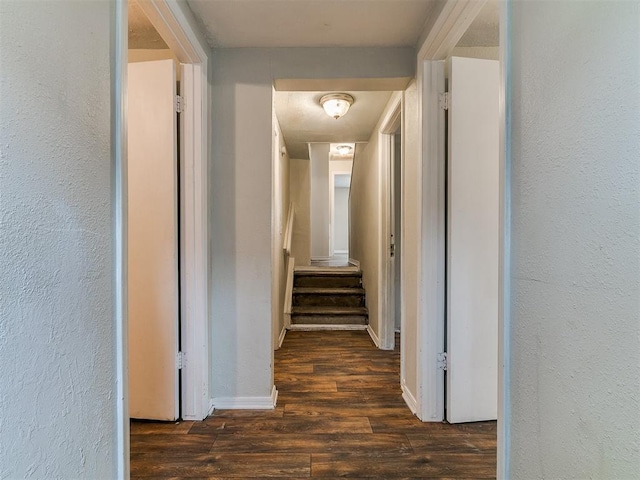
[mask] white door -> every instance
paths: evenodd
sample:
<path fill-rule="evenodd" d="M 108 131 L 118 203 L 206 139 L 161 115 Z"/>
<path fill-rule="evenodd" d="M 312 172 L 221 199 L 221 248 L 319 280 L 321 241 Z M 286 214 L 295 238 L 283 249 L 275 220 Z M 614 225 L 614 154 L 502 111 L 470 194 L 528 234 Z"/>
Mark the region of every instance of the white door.
<path fill-rule="evenodd" d="M 177 361 L 179 304 L 178 289 L 178 217 L 177 178 L 177 142 L 175 100 L 176 85 L 174 64 L 172 60 L 128 64 L 128 244 L 129 404 L 130 418 L 173 420 L 179 417 L 179 390 Z"/>
<path fill-rule="evenodd" d="M 448 220 L 448 255 L 447 278 L 448 282 L 447 349 L 447 420 L 452 423 L 497 419 L 498 343 L 498 273 L 499 235 L 499 61 L 452 57 L 450 65 L 449 78 L 450 100 L 448 114 L 449 135 Z"/>

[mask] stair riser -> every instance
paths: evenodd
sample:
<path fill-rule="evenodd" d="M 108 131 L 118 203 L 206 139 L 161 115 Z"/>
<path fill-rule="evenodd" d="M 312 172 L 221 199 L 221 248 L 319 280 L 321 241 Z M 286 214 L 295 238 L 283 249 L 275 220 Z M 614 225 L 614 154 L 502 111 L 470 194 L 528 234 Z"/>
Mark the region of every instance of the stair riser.
<path fill-rule="evenodd" d="M 316 294 L 306 295 L 294 294 L 293 301 L 293 306 L 317 306 L 340 307 L 365 307 L 365 300 L 364 295 L 320 295 Z"/>
<path fill-rule="evenodd" d="M 292 315 L 291 320 L 292 324 L 301 325 L 307 324 L 314 325 L 367 325 L 367 317 L 363 315 L 348 315 L 344 316 L 336 315 L 329 316 L 317 315 Z"/>
<path fill-rule="evenodd" d="M 329 276 L 325 277 L 317 276 L 300 276 L 296 275 L 294 279 L 294 287 L 328 288 L 338 288 L 353 287 L 357 288 L 361 287 L 361 277 L 357 276 Z"/>

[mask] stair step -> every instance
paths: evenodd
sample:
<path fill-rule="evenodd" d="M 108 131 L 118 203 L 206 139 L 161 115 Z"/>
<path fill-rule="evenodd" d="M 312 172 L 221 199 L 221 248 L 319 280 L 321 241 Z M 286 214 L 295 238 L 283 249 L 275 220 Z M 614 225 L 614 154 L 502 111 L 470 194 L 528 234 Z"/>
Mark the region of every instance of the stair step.
<path fill-rule="evenodd" d="M 321 314 L 326 316 L 337 315 L 367 315 L 368 311 L 366 307 L 335 307 L 329 308 L 325 307 L 305 306 L 297 306 L 292 308 L 292 315 L 312 315 Z"/>
<path fill-rule="evenodd" d="M 327 288 L 329 287 L 295 287 L 293 290 L 293 294 L 306 295 L 337 295 L 335 296 L 344 295 L 364 295 L 365 291 L 363 288 L 359 287 Z"/>
<path fill-rule="evenodd" d="M 362 273 L 357 271 L 351 271 L 345 272 L 341 271 L 333 273 L 333 272 L 320 271 L 318 272 L 304 272 L 302 273 L 296 272 L 294 276 L 294 287 L 319 288 L 360 288 L 362 280 Z"/>
<path fill-rule="evenodd" d="M 337 307 L 364 307 L 365 303 L 365 291 L 361 288 L 312 288 L 301 287 L 293 289 L 293 306 L 324 306 L 328 308 Z"/>
<path fill-rule="evenodd" d="M 337 307 L 315 306 L 296 306 L 292 307 L 291 320 L 293 324 L 314 324 L 319 325 L 324 324 L 363 325 L 367 325 L 368 312 L 365 307 Z"/>

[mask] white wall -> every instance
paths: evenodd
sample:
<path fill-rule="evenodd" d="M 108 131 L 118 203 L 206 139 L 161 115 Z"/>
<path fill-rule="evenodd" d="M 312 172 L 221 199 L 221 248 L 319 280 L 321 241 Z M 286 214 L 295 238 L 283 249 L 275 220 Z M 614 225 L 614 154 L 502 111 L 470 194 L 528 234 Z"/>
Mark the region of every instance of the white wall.
<path fill-rule="evenodd" d="M 404 313 L 404 322 L 402 336 L 404 342 L 402 346 L 403 360 L 403 368 L 401 381 L 404 387 L 414 399 L 418 399 L 417 358 L 421 349 L 417 342 L 418 336 L 417 326 L 420 302 L 422 297 L 419 287 L 421 281 L 419 269 L 420 252 L 423 248 L 421 242 L 421 230 L 422 220 L 419 208 L 422 202 L 421 190 L 422 176 L 420 142 L 421 129 L 418 94 L 416 82 L 412 82 L 404 92 L 403 105 L 403 132 L 404 150 L 402 203 L 403 207 L 401 244 L 402 258 L 402 277 Z"/>
<path fill-rule="evenodd" d="M 272 280 L 272 304 L 273 326 L 272 330 L 273 340 L 273 349 L 277 348 L 280 336 L 284 327 L 284 307 L 287 276 L 287 265 L 288 261 L 283 250 L 284 244 L 284 232 L 289 214 L 290 202 L 290 160 L 286 150 L 283 136 L 274 109 L 273 115 L 273 207 Z"/>
<path fill-rule="evenodd" d="M 640 204 L 640 4 L 636 2 L 541 2 L 515 1 L 512 6 L 510 35 L 511 145 L 511 320 L 507 356 L 511 361 L 509 415 L 511 437 L 506 446 L 510 453 L 511 478 L 580 478 L 635 479 L 640 471 Z"/>
<path fill-rule="evenodd" d="M 362 279 L 366 294 L 366 302 L 369 313 L 369 324 L 378 341 L 380 337 L 378 299 L 378 285 L 379 263 L 378 246 L 379 242 L 378 233 L 380 226 L 379 172 L 378 131 L 379 124 L 366 145 L 356 144 L 351 182 L 350 201 L 350 211 L 349 254 L 350 258 L 359 261 L 363 275 Z"/>
<path fill-rule="evenodd" d="M 112 304 L 113 293 L 110 122 L 110 33 L 113 11 L 109 2 L 5 2 L 0 2 L 0 112 L 0 319 L 0 412 L 0 478 L 116 478 L 116 409 L 115 376 L 116 340 Z"/>
<path fill-rule="evenodd" d="M 335 186 L 335 175 L 351 175 L 353 166 L 353 160 L 329 160 L 329 189 L 332 190 L 331 195 L 333 197 L 334 211 L 336 207 L 335 198 L 336 193 Z M 336 247 L 335 240 L 336 229 L 335 218 L 331 218 L 331 239 L 331 246 L 330 250 L 340 250 L 343 252 L 348 252 L 348 238 L 349 234 L 348 229 L 348 206 L 349 202 L 350 188 L 346 188 L 346 211 L 342 212 L 347 216 L 345 220 L 343 220 L 343 232 L 338 232 L 338 235 L 343 235 L 343 241 L 341 247 Z M 329 215 L 335 217 L 335 212 L 331 213 L 331 199 L 329 205 Z M 341 226 L 337 226 L 338 230 L 340 230 Z M 329 253 L 333 255 L 334 251 Z"/>
<path fill-rule="evenodd" d="M 305 266 L 310 264 L 310 247 L 311 243 L 310 224 L 310 161 L 306 159 L 290 159 L 290 191 L 291 201 L 295 210 L 294 226 L 292 240 L 292 255 L 295 259 L 295 266 Z"/>
<path fill-rule="evenodd" d="M 348 246 L 349 232 L 348 228 L 349 222 L 349 187 L 336 187 L 334 190 L 334 207 L 333 230 L 333 250 L 339 252 L 348 252 Z"/>
<path fill-rule="evenodd" d="M 360 266 L 363 272 L 363 284 L 366 291 L 367 305 L 369 312 L 369 323 L 378 343 L 382 333 L 382 327 L 380 319 L 381 279 L 380 238 L 383 218 L 382 203 L 381 171 L 386 171 L 386 167 L 382 168 L 383 157 L 380 142 L 380 131 L 383 127 L 382 123 L 394 108 L 400 94 L 393 94 L 383 112 L 365 147 L 358 143 L 356 147 L 351 183 L 350 202 L 350 220 L 349 253 L 350 257 L 360 262 Z"/>
<path fill-rule="evenodd" d="M 330 145 L 327 143 L 319 143 L 309 145 L 311 181 L 310 217 L 311 225 L 311 259 L 321 259 L 330 257 L 330 231 L 329 227 L 330 219 L 329 158 Z"/>
<path fill-rule="evenodd" d="M 391 48 L 310 48 L 287 48 L 283 49 L 214 49 L 212 53 L 212 142 L 212 158 L 210 170 L 210 185 L 211 307 L 212 397 L 217 398 L 265 402 L 272 389 L 271 308 L 271 185 L 272 173 L 271 144 L 272 86 L 275 78 L 381 78 L 414 76 L 415 54 L 413 49 Z"/>

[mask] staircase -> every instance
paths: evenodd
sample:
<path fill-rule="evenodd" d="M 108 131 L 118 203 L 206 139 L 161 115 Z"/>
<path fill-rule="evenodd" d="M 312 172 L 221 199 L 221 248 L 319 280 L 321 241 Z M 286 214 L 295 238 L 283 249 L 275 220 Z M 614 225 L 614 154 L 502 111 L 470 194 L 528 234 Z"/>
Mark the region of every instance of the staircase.
<path fill-rule="evenodd" d="M 295 269 L 291 316 L 291 329 L 308 329 L 313 327 L 339 329 L 365 329 L 368 323 L 368 312 L 365 306 L 365 291 L 362 287 L 362 272 L 354 267 L 337 267 L 329 268 L 307 267 L 299 267 Z"/>

